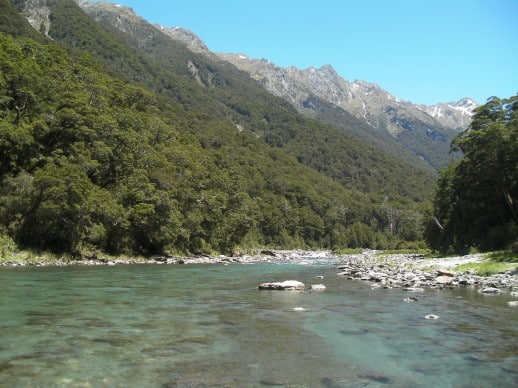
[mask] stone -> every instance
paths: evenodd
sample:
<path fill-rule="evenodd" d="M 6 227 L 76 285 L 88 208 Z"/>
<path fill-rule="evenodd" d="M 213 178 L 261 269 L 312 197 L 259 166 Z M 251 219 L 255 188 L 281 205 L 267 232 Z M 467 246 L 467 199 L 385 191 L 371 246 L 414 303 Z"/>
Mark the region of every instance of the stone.
<path fill-rule="evenodd" d="M 508 306 L 513 307 L 518 307 L 518 301 L 509 301 L 507 302 Z"/>
<path fill-rule="evenodd" d="M 260 290 L 280 290 L 285 291 L 302 290 L 306 289 L 304 283 L 294 280 L 287 280 L 282 282 L 277 282 L 263 283 L 258 286 L 259 291 Z"/>
<path fill-rule="evenodd" d="M 435 278 L 435 282 L 439 284 L 451 284 L 454 278 L 448 275 L 444 275 L 442 276 L 437 276 L 439 277 Z"/>
<path fill-rule="evenodd" d="M 441 318 L 437 315 L 433 314 L 429 314 L 427 315 L 423 318 L 430 320 L 435 320 Z"/>
<path fill-rule="evenodd" d="M 480 293 L 489 294 L 487 293 L 494 294 L 502 292 L 499 289 L 495 287 L 485 287 L 479 290 Z"/>
<path fill-rule="evenodd" d="M 443 276 L 454 277 L 456 275 L 455 272 L 443 270 L 439 270 L 437 274 L 439 275 L 437 276 Z"/>
<path fill-rule="evenodd" d="M 326 286 L 323 284 L 312 284 L 314 285 L 310 285 L 309 289 L 313 291 L 322 291 L 326 290 Z"/>

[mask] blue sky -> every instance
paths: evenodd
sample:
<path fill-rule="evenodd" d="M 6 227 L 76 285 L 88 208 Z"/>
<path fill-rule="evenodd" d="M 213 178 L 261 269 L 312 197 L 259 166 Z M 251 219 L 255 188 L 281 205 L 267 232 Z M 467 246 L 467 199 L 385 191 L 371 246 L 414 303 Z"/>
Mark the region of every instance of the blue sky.
<path fill-rule="evenodd" d="M 241 53 L 253 58 L 265 58 L 282 67 L 295 66 L 302 69 L 330 64 L 348 81 L 359 79 L 377 84 L 399 98 L 416 103 L 431 104 L 454 101 L 468 96 L 483 104 L 489 96 L 507 97 L 518 93 L 518 0 L 267 0 L 120 0 L 114 2 L 131 7 L 138 14 L 150 22 L 170 27 L 181 26 L 194 32 L 204 41 L 211 51 Z"/>

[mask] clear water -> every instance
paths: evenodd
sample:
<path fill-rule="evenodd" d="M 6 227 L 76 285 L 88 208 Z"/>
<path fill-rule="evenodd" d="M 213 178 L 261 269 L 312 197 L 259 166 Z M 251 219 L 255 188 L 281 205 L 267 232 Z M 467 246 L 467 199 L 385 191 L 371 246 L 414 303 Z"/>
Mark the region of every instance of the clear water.
<path fill-rule="evenodd" d="M 133 265 L 109 267 L 7 268 L 0 270 L 0 387 L 66 386 L 75 387 L 211 387 L 375 387 L 380 386 L 415 387 L 518 387 L 518 309 L 506 306 L 510 295 L 484 296 L 471 289 L 432 291 L 414 294 L 420 301 L 409 303 L 403 300 L 410 295 L 401 290 L 371 289 L 369 284 L 338 277 L 330 262 L 316 261 L 309 265 L 289 264 L 219 265 Z M 255 286 L 266 281 L 290 280 L 302 280 L 306 285 L 324 283 L 328 289 L 323 292 L 258 291 Z M 439 320 L 424 320 L 426 314 L 439 314 Z M 302 307 L 307 311 L 294 311 L 293 307 Z"/>

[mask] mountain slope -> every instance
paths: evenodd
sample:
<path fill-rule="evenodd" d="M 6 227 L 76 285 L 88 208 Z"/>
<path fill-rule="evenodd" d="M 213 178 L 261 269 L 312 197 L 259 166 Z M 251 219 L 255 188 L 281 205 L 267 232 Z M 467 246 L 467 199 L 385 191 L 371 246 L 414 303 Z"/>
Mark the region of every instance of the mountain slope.
<path fill-rule="evenodd" d="M 107 3 L 94 3 L 80 2 L 82 8 L 98 21 L 108 28 L 114 28 L 123 33 L 126 43 L 145 55 L 162 69 L 172 71 L 176 74 L 194 81 L 214 100 L 210 103 L 204 99 L 205 109 L 216 104 L 214 114 L 224 115 L 236 127 L 253 132 L 267 143 L 277 147 L 281 147 L 300 161 L 339 181 L 347 187 L 358 188 L 365 192 L 376 192 L 390 195 L 407 195 L 413 198 L 424 198 L 425 194 L 433 184 L 432 175 L 360 140 L 343 134 L 328 126 L 323 126 L 314 121 L 305 119 L 297 115 L 291 106 L 279 98 L 274 98 L 255 82 L 245 73 L 237 70 L 226 61 L 211 59 L 210 56 L 194 53 L 176 40 L 171 38 L 170 33 L 164 33 L 162 28 L 152 25 L 136 15 L 131 9 Z"/>
<path fill-rule="evenodd" d="M 24 15 L 48 15 L 48 24 L 40 31 L 41 43 L 29 38 L 34 33 L 13 7 L 7 8 L 7 20 L 17 20 L 26 27 L 13 39 L 11 23 L 0 24 L 0 65 L 3 75 L 0 90 L 0 234 L 31 248 L 83 253 L 92 250 L 149 254 L 227 252 L 254 246 L 393 247 L 401 240 L 420 239 L 420 205 L 433 185 L 434 177 L 369 145 L 297 113 L 289 103 L 268 93 L 244 72 L 225 61 L 215 61 L 194 52 L 138 17 L 128 24 L 130 34 L 106 21 L 112 16 L 100 14 L 95 17 L 108 18 L 97 23 L 70 0 L 29 0 L 15 2 Z"/>
<path fill-rule="evenodd" d="M 304 114 L 314 115 L 335 126 L 340 123 L 328 119 L 318 105 L 312 104 L 312 99 L 317 98 L 342 109 L 368 124 L 380 133 L 387 133 L 403 145 L 406 152 L 423 159 L 436 169 L 447 164 L 450 159 L 449 146 L 451 139 L 460 129 L 464 129 L 469 123 L 471 115 L 470 109 L 477 105 L 469 99 L 462 99 L 457 105 L 443 104 L 432 107 L 418 106 L 398 99 L 375 84 L 357 80 L 351 83 L 342 78 L 329 64 L 319 69 L 311 67 L 305 70 L 300 70 L 294 67 L 282 68 L 266 60 L 255 60 L 239 54 L 217 54 L 222 58 L 232 63 L 241 69 L 246 71 L 272 93 L 285 99 L 291 103 Z"/>

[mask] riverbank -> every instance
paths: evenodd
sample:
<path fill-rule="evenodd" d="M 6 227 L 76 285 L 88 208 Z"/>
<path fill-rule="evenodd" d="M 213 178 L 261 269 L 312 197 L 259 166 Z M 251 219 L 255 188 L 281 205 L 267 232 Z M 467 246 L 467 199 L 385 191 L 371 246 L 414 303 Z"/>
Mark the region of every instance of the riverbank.
<path fill-rule="evenodd" d="M 365 250 L 361 253 L 345 254 L 336 254 L 329 251 L 289 250 L 259 250 L 253 253 L 234 256 L 183 256 L 179 257 L 159 256 L 151 258 L 135 257 L 100 257 L 94 254 L 78 260 L 51 258 L 43 256 L 24 260 L 2 260 L 0 266 L 9 267 L 42 266 L 109 266 L 133 264 L 170 265 L 195 264 L 203 265 L 210 264 L 225 264 L 288 263 L 309 264 L 316 260 L 328 260 L 336 263 L 337 276 L 342 276 L 350 280 L 372 281 L 373 287 L 402 288 L 416 292 L 426 288 L 452 288 L 466 286 L 475 286 L 487 292 L 497 292 L 504 289 L 518 290 L 518 265 L 510 265 L 510 269 L 490 276 L 481 276 L 472 269 L 461 269 L 469 264 L 483 263 L 486 259 L 484 254 L 474 254 L 463 256 L 435 258 L 426 258 L 422 255 L 411 253 L 385 253 L 381 251 Z"/>
<path fill-rule="evenodd" d="M 336 268 L 340 271 L 337 275 L 347 277 L 345 278 L 372 282 L 373 287 L 396 288 L 402 288 L 409 291 L 416 292 L 422 291 L 426 288 L 453 288 L 465 286 L 473 286 L 479 288 L 482 293 L 497 293 L 505 289 L 518 292 L 518 264 L 508 266 L 512 268 L 499 273 L 487 276 L 482 276 L 472 269 L 462 270 L 470 264 L 483 263 L 486 259 L 485 254 L 473 254 L 461 256 L 426 259 L 423 255 L 411 254 L 385 254 L 378 252 L 366 250 L 360 254 L 346 255 L 341 257 L 342 264 Z"/>
<path fill-rule="evenodd" d="M 183 256 L 156 256 L 151 258 L 130 256 L 102 256 L 95 254 L 85 255 L 79 259 L 75 259 L 68 257 L 63 257 L 44 255 L 19 255 L 11 259 L 0 258 L 0 267 L 16 267 L 35 266 L 39 267 L 50 266 L 106 266 L 136 264 L 243 264 L 266 263 L 277 263 L 294 262 L 312 260 L 320 258 L 325 258 L 338 257 L 329 251 L 297 250 L 258 250 L 249 254 L 242 254 L 234 256 L 229 256 L 221 255 L 215 256 L 205 255 Z"/>

